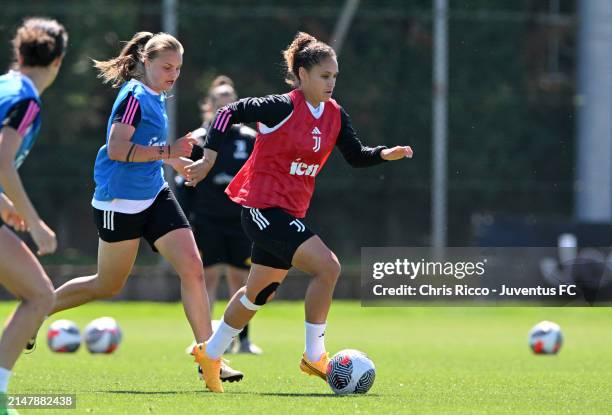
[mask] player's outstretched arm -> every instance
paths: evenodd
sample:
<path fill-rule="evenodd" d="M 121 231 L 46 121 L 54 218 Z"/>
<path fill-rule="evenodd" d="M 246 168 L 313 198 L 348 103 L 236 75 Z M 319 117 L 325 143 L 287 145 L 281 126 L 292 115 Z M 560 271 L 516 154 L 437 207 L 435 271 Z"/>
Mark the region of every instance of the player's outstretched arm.
<path fill-rule="evenodd" d="M 352 125 L 350 117 L 342 107 L 341 109 L 341 129 L 336 144 L 346 161 L 353 167 L 367 167 L 379 164 L 388 161 L 398 160 L 404 158 L 412 158 L 413 153 L 410 146 L 397 146 L 390 148 L 383 146 L 372 147 L 364 146 L 359 139 Z"/>
<path fill-rule="evenodd" d="M 412 148 L 409 146 L 396 146 L 392 148 L 383 149 L 380 154 L 381 158 L 388 161 L 392 161 L 401 159 L 406 158 L 412 158 L 413 154 Z"/>

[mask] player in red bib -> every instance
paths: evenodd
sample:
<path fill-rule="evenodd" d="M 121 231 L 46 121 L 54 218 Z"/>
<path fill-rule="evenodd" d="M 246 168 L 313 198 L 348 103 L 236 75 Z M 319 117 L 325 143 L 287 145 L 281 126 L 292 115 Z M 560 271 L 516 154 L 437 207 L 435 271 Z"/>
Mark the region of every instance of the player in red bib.
<path fill-rule="evenodd" d="M 292 265 L 312 276 L 305 298 L 305 314 L 306 348 L 299 366 L 302 371 L 325 379 L 329 359 L 324 342 L 327 315 L 331 304 L 334 288 L 340 272 L 340 265 L 336 256 L 301 220 L 306 215 L 314 189 L 315 180 L 334 147 L 338 147 L 346 160 L 354 167 L 366 167 L 389 161 L 412 157 L 412 149 L 407 146 L 369 148 L 362 145 L 352 127 L 349 116 L 339 104 L 331 98 L 338 73 L 336 54 L 330 46 L 301 31 L 284 53 L 288 74 L 288 81 L 295 89 L 287 94 L 243 99 L 219 109 L 207 135 L 203 158 L 186 168 L 187 185 L 194 186 L 206 176 L 214 164 L 221 141 L 228 135 L 231 124 L 257 122 L 257 135 L 253 153 L 226 189 L 228 196 L 242 207 L 242 226 L 252 241 L 252 264 L 246 285 L 235 294 L 228 305 L 219 328 L 205 344 L 198 345 L 198 359 L 217 359 L 260 307 L 270 300 Z"/>

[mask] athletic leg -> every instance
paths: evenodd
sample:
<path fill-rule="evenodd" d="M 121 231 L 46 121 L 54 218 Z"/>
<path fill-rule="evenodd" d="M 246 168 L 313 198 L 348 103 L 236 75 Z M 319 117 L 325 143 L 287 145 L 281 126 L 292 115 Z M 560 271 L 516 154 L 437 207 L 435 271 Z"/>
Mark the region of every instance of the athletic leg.
<path fill-rule="evenodd" d="M 0 282 L 10 292 L 22 301 L 6 322 L 0 342 L 0 368 L 10 371 L 30 338 L 36 331 L 53 306 L 54 298 L 53 286 L 36 257 L 24 243 L 6 226 L 0 226 Z"/>
<path fill-rule="evenodd" d="M 194 239 L 191 229 L 187 228 L 179 228 L 166 234 L 155 241 L 155 247 L 160 253 L 173 267 L 179 276 L 181 283 L 181 294 L 185 313 L 192 329 L 195 338 L 198 343 L 206 341 L 212 333 L 209 303 L 201 258 Z"/>
<path fill-rule="evenodd" d="M 192 329 L 196 341 L 201 344 L 210 337 L 212 333 L 208 298 L 201 259 L 191 229 L 187 228 L 180 228 L 169 232 L 155 241 L 154 245 L 163 257 L 168 260 L 180 277 L 181 283 L 181 294 L 185 313 Z M 220 381 L 240 381 L 243 377 L 242 373 L 231 368 L 219 359 L 210 359 L 202 353 L 197 345 L 192 352 L 201 368 L 203 377 L 207 388 L 214 392 L 224 392 Z"/>
<path fill-rule="evenodd" d="M 292 264 L 297 268 L 311 275 L 312 278 L 308 286 L 305 298 L 305 311 L 306 321 L 312 324 L 321 324 L 326 322 L 335 286 L 340 274 L 341 268 L 337 257 L 323 242 L 319 237 L 315 235 L 303 243 L 299 247 L 294 255 Z"/>
<path fill-rule="evenodd" d="M 97 299 L 103 299 L 113 297 L 120 292 L 132 270 L 137 255 L 139 244 L 139 239 L 108 243 L 100 239 L 98 251 L 98 274 L 71 279 L 56 290 L 56 302 L 51 314 L 87 303 Z"/>
<path fill-rule="evenodd" d="M 248 275 L 248 270 L 229 265 L 227 272 L 227 278 L 230 298 L 243 286 L 245 286 Z M 243 353 L 262 354 L 262 349 L 258 346 L 250 341 L 249 336 L 249 324 L 246 324 L 239 334 L 239 341 L 240 343 L 238 352 Z"/>
<path fill-rule="evenodd" d="M 250 320 L 261 306 L 273 298 L 275 288 L 283 281 L 287 274 L 288 269 L 278 269 L 256 264 L 252 264 L 247 281 L 246 286 L 239 289 L 232 297 L 225 311 L 224 316 L 219 328 L 207 344 L 206 353 L 213 358 L 219 357 L 231 342 L 234 336 L 238 335 L 240 331 Z"/>
<path fill-rule="evenodd" d="M 325 336 L 327 316 L 330 308 L 335 286 L 340 273 L 340 265 L 336 256 L 322 241 L 319 237 L 315 235 L 300 245 L 293 258 L 293 265 L 299 269 L 310 274 L 312 278 L 307 289 L 305 300 L 305 351 L 300 364 L 300 369 L 305 373 L 326 379 L 327 364 L 329 359 L 325 346 Z"/>

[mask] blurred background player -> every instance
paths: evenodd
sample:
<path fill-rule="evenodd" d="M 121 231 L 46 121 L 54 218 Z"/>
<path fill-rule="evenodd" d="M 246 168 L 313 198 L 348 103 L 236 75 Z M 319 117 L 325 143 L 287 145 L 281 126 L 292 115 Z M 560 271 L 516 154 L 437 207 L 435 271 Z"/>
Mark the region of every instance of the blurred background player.
<path fill-rule="evenodd" d="M 0 77 L 0 118 L 2 125 L 0 136 L 0 283 L 21 302 L 6 322 L 0 342 L 0 394 L 3 401 L 0 405 L 0 413 L 6 413 L 5 397 L 11 371 L 19 355 L 51 309 L 54 301 L 53 285 L 34 254 L 6 225 L 11 226 L 19 231 L 29 230 L 31 236 L 38 248 L 38 256 L 53 253 L 57 245 L 55 234 L 38 215 L 25 190 L 17 170 L 33 147 L 41 127 L 41 95 L 54 81 L 61 66 L 67 45 L 68 36 L 64 27 L 55 20 L 44 18 L 29 18 L 22 23 L 12 41 L 15 59 L 14 69 Z"/>
<path fill-rule="evenodd" d="M 51 314 L 96 300 L 113 297 L 120 292 L 132 270 L 138 251 L 141 237 L 145 239 L 154 251 L 160 253 L 173 267 L 180 277 L 183 307 L 196 340 L 203 341 L 211 335 L 210 313 L 201 259 L 188 221 L 163 176 L 162 163 L 169 164 L 179 172 L 192 161 L 183 157 L 190 156 L 195 139 L 188 134 L 171 145 L 167 144 L 168 127 L 165 103 L 167 92 L 172 88 L 180 74 L 183 60 L 183 47 L 177 39 L 165 33 L 138 32 L 124 47 L 118 57 L 105 61 L 94 61 L 102 79 L 120 89 L 108 120 L 106 142 L 99 150 L 94 167 L 95 190 L 92 202 L 95 223 L 98 229 L 99 241 L 97 274 L 70 280 L 56 290 L 56 302 Z M 243 374 L 225 367 L 219 359 L 204 370 L 205 386 L 213 391 L 222 391 L 220 373 L 223 369 L 225 380 L 240 381 Z"/>
<path fill-rule="evenodd" d="M 258 133 L 253 153 L 225 191 L 231 199 L 242 206 L 241 219 L 245 232 L 253 242 L 251 267 L 246 286 L 237 291 L 228 304 L 222 321 L 210 340 L 194 349 L 197 361 L 204 362 L 219 358 L 233 339 L 264 304 L 270 300 L 292 265 L 312 276 L 305 296 L 305 350 L 299 368 L 305 373 L 318 376 L 325 380 L 329 358 L 324 343 L 327 317 L 340 268 L 338 258 L 301 219 L 305 217 L 314 190 L 315 178 L 336 145 L 352 167 L 365 167 L 412 156 L 412 149 L 407 146 L 369 148 L 362 145 L 353 129 L 348 113 L 331 98 L 338 73 L 336 54 L 330 46 L 301 31 L 284 52 L 289 84 L 294 88 L 289 94 L 243 99 L 219 109 L 208 132 L 203 159 L 185 168 L 187 185 L 194 186 L 208 174 L 215 162 L 218 150 L 229 133 L 231 125 L 246 122 L 258 122 Z"/>
<path fill-rule="evenodd" d="M 230 299 L 239 288 L 245 285 L 250 265 L 251 243 L 244 233 L 240 221 L 241 207 L 229 199 L 225 192 L 227 186 L 252 153 L 256 132 L 245 125 L 230 125 L 227 137 L 220 146 L 218 161 L 213 167 L 206 178 L 196 188 L 184 186 L 184 179 L 177 175 L 177 193 L 187 216 L 193 226 L 194 234 L 204 265 L 204 272 L 211 311 L 216 300 L 220 277 L 225 273 Z M 191 133 L 199 141 L 194 147 L 190 158 L 195 161 L 202 158 L 205 137 L 215 113 L 220 108 L 238 99 L 232 80 L 226 76 L 218 76 L 211 84 L 208 93 L 202 105 L 203 125 Z M 230 352 L 261 354 L 263 350 L 249 340 L 249 325 L 247 324 L 233 343 Z"/>

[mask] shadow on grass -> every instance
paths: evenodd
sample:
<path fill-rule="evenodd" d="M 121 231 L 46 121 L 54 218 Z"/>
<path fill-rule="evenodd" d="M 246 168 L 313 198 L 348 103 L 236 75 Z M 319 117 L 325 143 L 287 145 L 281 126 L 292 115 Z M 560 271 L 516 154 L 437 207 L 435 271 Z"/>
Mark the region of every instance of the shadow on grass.
<path fill-rule="evenodd" d="M 328 398 L 335 398 L 337 399 L 355 397 L 365 397 L 369 396 L 374 397 L 380 396 L 376 394 L 358 394 L 338 395 L 331 393 L 286 393 L 280 392 L 276 393 L 268 392 L 228 392 L 231 394 L 246 394 L 264 396 L 289 397 L 305 397 Z"/>
<path fill-rule="evenodd" d="M 190 394 L 194 394 L 202 392 L 200 388 L 199 390 L 193 390 L 171 391 L 150 391 L 128 390 L 102 390 L 96 391 L 93 393 L 123 394 L 130 395 L 171 395 Z"/>
<path fill-rule="evenodd" d="M 332 393 L 295 393 L 273 392 L 259 392 L 237 391 L 228 391 L 224 394 L 235 395 L 249 395 L 264 396 L 287 397 L 299 397 L 322 398 L 337 398 L 337 399 L 353 397 L 378 397 L 381 395 L 375 394 L 367 394 L 363 395 L 359 394 L 351 395 L 336 395 Z M 95 391 L 95 393 L 121 394 L 132 395 L 176 395 L 208 393 L 202 390 L 165 391 L 150 391 L 128 390 L 106 390 L 104 391 Z"/>

